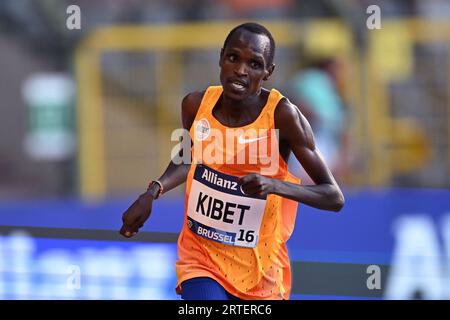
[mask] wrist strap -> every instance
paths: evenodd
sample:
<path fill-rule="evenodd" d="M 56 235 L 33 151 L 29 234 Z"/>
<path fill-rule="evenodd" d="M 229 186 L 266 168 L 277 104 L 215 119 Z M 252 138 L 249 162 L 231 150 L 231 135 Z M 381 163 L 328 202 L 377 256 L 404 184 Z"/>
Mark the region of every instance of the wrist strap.
<path fill-rule="evenodd" d="M 159 186 L 159 190 L 155 198 L 154 198 L 155 200 L 158 199 L 163 192 L 163 187 L 162 183 L 158 180 L 155 180 L 151 181 L 147 189 L 147 192 L 154 184 L 158 184 Z"/>

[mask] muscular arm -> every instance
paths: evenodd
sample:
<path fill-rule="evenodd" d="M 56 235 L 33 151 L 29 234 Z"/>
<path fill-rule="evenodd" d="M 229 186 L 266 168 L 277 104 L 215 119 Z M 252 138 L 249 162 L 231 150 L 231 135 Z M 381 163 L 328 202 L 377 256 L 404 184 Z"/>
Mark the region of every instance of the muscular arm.
<path fill-rule="evenodd" d="M 170 163 L 164 172 L 158 180 L 162 183 L 164 192 L 171 190 L 186 181 L 187 175 L 190 167 L 189 163 L 176 164 L 172 158 Z M 182 103 L 182 123 L 184 129 L 189 130 L 194 120 L 204 92 L 196 92 L 188 94 L 183 100 Z M 157 193 L 159 188 L 156 184 L 153 189 L 156 190 L 149 190 L 148 193 L 155 197 Z M 178 154 L 181 159 L 183 156 L 183 149 L 181 149 Z"/>
<path fill-rule="evenodd" d="M 141 195 L 134 202 L 125 212 L 122 217 L 123 224 L 119 233 L 126 237 L 131 237 L 137 234 L 139 230 L 150 216 L 152 209 L 152 203 L 159 191 L 159 185 L 153 184 L 151 188 Z M 159 180 L 163 186 L 164 193 L 186 181 L 190 165 L 189 163 L 184 163 L 176 164 L 172 158 L 167 168 Z M 184 129 L 189 130 L 194 120 L 203 95 L 204 94 L 199 92 L 197 93 L 191 93 L 184 98 L 182 104 L 182 121 Z M 183 149 L 180 149 L 179 156 L 183 156 Z M 189 150 L 185 150 L 190 152 L 190 147 Z"/>
<path fill-rule="evenodd" d="M 300 202 L 313 207 L 326 210 L 338 211 L 344 206 L 344 197 L 338 185 L 315 144 L 312 130 L 308 122 L 295 105 L 284 99 L 283 99 L 276 108 L 275 115 L 275 125 L 279 130 L 280 145 L 287 146 L 293 153 L 315 184 L 305 186 L 270 178 L 257 174 L 250 174 L 244 177 L 240 178 L 239 182 L 242 187 L 244 192 L 250 195 L 265 195 L 271 193 Z"/>
<path fill-rule="evenodd" d="M 275 114 L 275 121 L 276 127 L 280 129 L 280 141 L 286 141 L 295 156 L 310 177 L 314 181 L 315 185 L 311 185 L 303 186 L 283 181 L 277 180 L 274 193 L 281 196 L 306 204 L 313 207 L 326 210 L 339 211 L 344 205 L 344 197 L 337 183 L 319 151 L 316 147 L 312 130 L 307 120 L 296 107 L 284 98 L 277 107 Z"/>

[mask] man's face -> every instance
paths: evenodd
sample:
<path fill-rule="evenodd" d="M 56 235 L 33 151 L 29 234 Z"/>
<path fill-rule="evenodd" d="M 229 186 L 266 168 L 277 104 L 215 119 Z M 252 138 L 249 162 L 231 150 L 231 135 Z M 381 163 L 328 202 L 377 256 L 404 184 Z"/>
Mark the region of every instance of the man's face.
<path fill-rule="evenodd" d="M 237 30 L 231 37 L 226 47 L 222 49 L 219 66 L 221 67 L 220 78 L 224 91 L 224 95 L 233 100 L 241 101 L 259 92 L 263 81 L 267 80 L 273 72 L 274 65 L 268 65 L 268 60 L 270 49 L 270 40 L 266 36 L 253 33 L 246 30 Z"/>

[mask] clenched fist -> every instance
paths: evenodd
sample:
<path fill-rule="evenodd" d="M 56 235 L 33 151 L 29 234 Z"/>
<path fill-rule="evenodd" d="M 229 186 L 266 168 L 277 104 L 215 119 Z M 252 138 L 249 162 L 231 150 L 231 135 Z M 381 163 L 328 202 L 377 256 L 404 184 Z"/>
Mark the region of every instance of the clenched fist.
<path fill-rule="evenodd" d="M 261 174 L 252 173 L 240 178 L 238 182 L 241 187 L 242 191 L 247 195 L 254 196 L 259 196 L 263 197 L 275 191 L 275 185 L 277 180 L 260 175 Z"/>
<path fill-rule="evenodd" d="M 122 217 L 123 224 L 120 230 L 120 234 L 128 238 L 129 238 L 137 234 L 139 230 L 144 224 L 149 217 L 152 209 L 152 205 L 154 198 L 151 194 L 147 193 L 140 195 L 138 199 L 125 211 Z"/>

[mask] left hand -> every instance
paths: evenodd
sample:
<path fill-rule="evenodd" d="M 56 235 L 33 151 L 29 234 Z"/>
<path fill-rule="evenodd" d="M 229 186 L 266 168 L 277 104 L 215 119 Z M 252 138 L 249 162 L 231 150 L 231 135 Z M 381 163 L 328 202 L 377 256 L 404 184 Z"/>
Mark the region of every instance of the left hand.
<path fill-rule="evenodd" d="M 252 173 L 240 178 L 238 182 L 241 187 L 243 191 L 246 195 L 255 196 L 265 196 L 275 191 L 276 179 L 268 178 L 259 174 Z"/>

